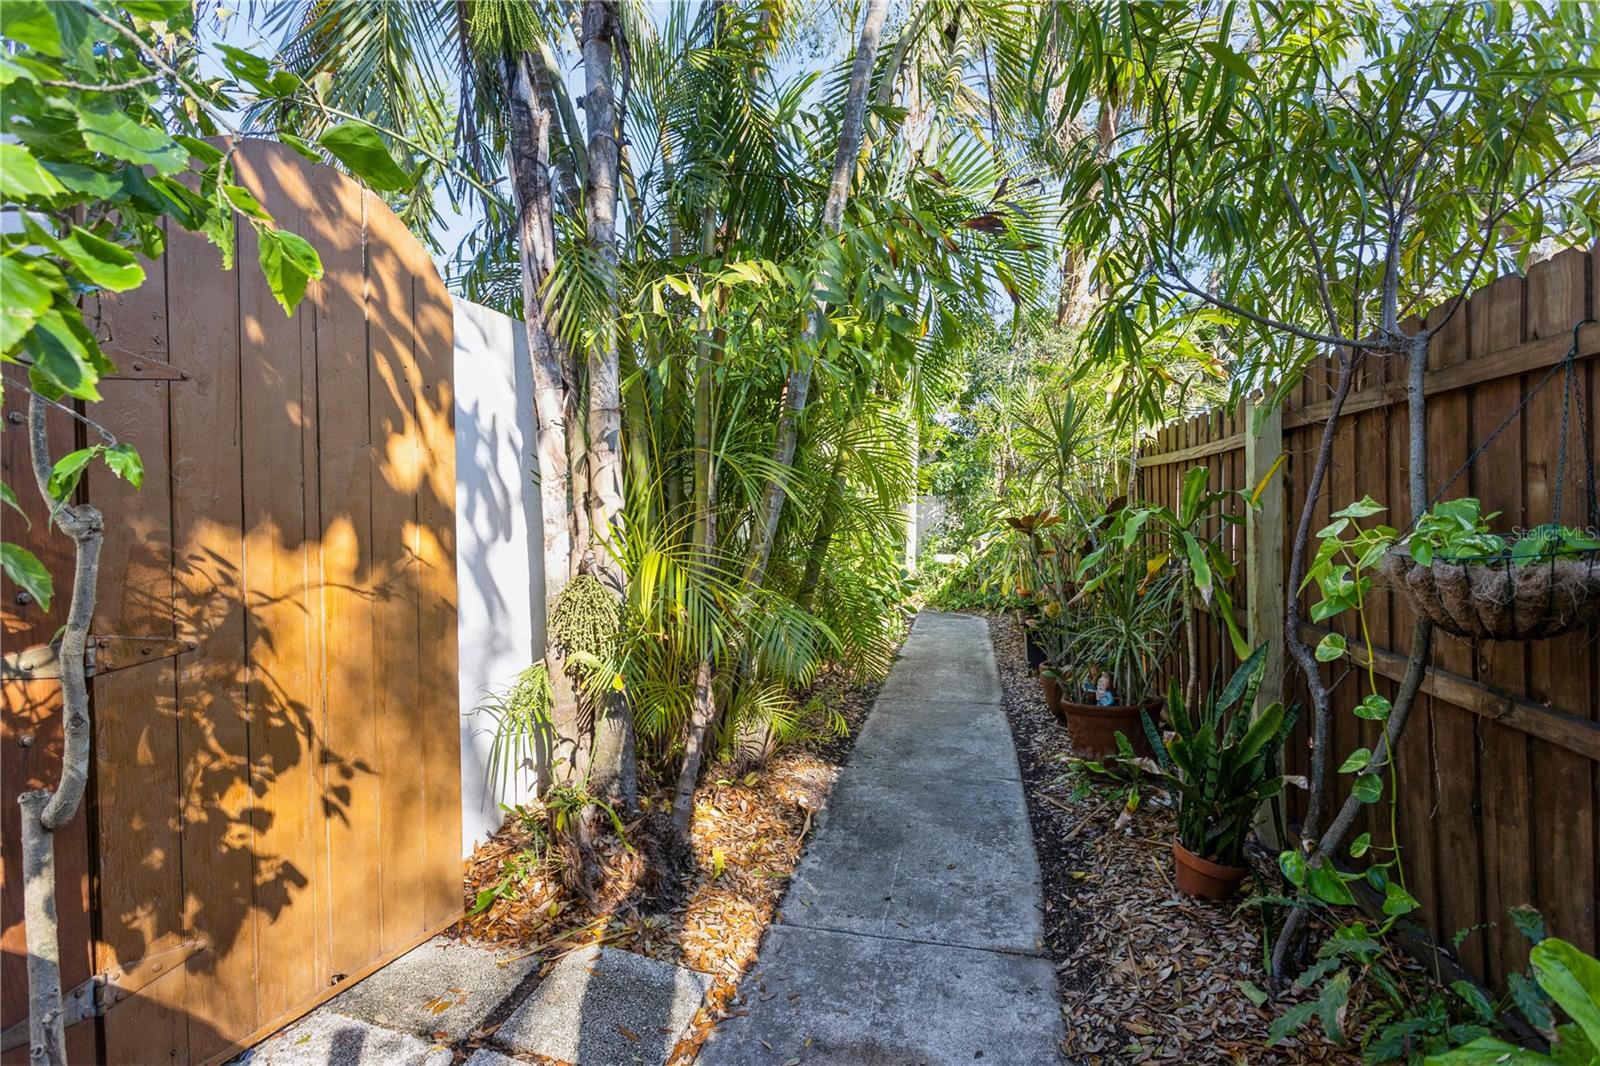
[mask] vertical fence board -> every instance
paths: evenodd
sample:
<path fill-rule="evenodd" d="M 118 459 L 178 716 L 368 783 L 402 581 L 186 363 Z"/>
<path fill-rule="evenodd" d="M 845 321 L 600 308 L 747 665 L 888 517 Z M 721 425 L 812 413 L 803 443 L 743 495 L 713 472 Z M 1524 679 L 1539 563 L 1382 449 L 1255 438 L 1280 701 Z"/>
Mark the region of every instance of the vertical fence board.
<path fill-rule="evenodd" d="M 1537 896 L 1550 899 L 1545 914 L 1552 933 L 1581 944 L 1594 943 L 1596 875 L 1594 807 L 1572 798 L 1593 795 L 1594 763 L 1581 755 L 1534 737 L 1529 743 L 1533 774 L 1531 804 L 1534 884 Z M 1586 461 L 1577 418 L 1593 393 L 1582 391 L 1578 410 L 1569 410 L 1566 435 L 1562 435 L 1564 376 L 1560 371 L 1530 402 L 1524 419 L 1527 433 L 1525 460 L 1526 505 L 1525 526 L 1554 520 L 1558 457 L 1566 450 L 1560 521 L 1571 526 L 1588 524 L 1585 484 Z M 1529 269 L 1526 330 L 1529 339 L 1552 337 L 1570 339 L 1573 325 L 1589 315 L 1587 255 L 1574 249 Z M 1529 697 L 1547 705 L 1593 711 L 1596 701 L 1589 672 L 1572 666 L 1585 662 L 1589 635 L 1576 633 L 1529 644 Z M 1581 389 L 1589 368 L 1579 365 L 1578 382 Z M 1529 388 L 1537 383 L 1538 375 L 1528 375 Z"/>
<path fill-rule="evenodd" d="M 243 501 L 239 489 L 244 456 L 240 431 L 241 390 L 239 289 L 244 272 L 223 273 L 220 253 L 202 238 L 173 229 L 167 257 L 169 289 L 182 312 L 170 318 L 171 361 L 188 376 L 172 394 L 172 490 L 177 626 L 198 648 L 179 657 L 177 667 L 183 862 L 186 930 L 209 939 L 210 949 L 189 963 L 189 1054 L 198 1062 L 223 1051 L 234 1036 L 252 1031 L 258 1023 L 254 910 L 256 796 L 248 772 L 251 757 L 246 696 L 246 601 L 244 589 Z"/>
<path fill-rule="evenodd" d="M 415 767 L 420 718 L 417 651 L 417 488 L 420 482 L 412 344 L 411 281 L 394 245 L 406 231 L 380 199 L 368 192 L 366 210 L 369 232 L 370 432 L 379 446 L 372 485 L 373 561 L 377 612 L 373 664 L 374 675 L 386 678 L 375 708 L 379 724 L 377 760 L 381 799 L 379 900 L 385 949 L 402 943 L 422 932 L 424 920 L 418 827 L 423 823 L 425 792 Z"/>
<path fill-rule="evenodd" d="M 313 545 L 307 542 L 305 434 L 311 430 L 304 405 L 303 318 L 287 318 L 258 273 L 242 274 L 241 304 L 243 492 L 245 526 L 244 571 L 247 614 L 249 733 L 252 787 L 257 795 L 255 908 L 269 916 L 274 936 L 299 945 L 298 952 L 264 951 L 257 962 L 257 988 L 262 1017 L 278 1017 L 296 1002 L 303 987 L 315 987 L 319 928 L 307 890 L 316 872 L 311 857 L 322 833 L 307 807 L 314 772 L 314 708 L 319 700 L 309 663 L 309 616 L 318 607 L 310 581 Z M 285 229 L 305 231 L 300 191 L 289 186 L 297 173 L 277 151 L 253 144 L 241 154 L 240 176 Z M 258 252 L 253 232 L 240 232 L 241 262 L 254 263 Z"/>
<path fill-rule="evenodd" d="M 1474 718 L 1440 699 L 1430 701 L 1438 811 L 1435 821 L 1438 868 L 1452 874 L 1440 882 L 1439 914 L 1440 930 L 1447 937 L 1459 930 L 1480 926 L 1484 921 L 1481 887 L 1482 844 L 1479 813 L 1478 750 Z M 1431 497 L 1437 495 L 1466 458 L 1473 431 L 1465 393 L 1455 392 L 1429 398 L 1427 488 Z M 1430 328 L 1449 315 L 1429 347 L 1429 369 L 1434 370 L 1458 364 L 1466 358 L 1470 308 L 1463 308 L 1456 314 L 1438 310 L 1429 316 Z M 1433 665 L 1470 678 L 1473 660 L 1467 643 L 1436 630 L 1433 639 Z M 1471 969 L 1483 973 L 1487 957 L 1484 937 L 1479 933 L 1467 938 L 1459 951 L 1462 961 Z"/>
<path fill-rule="evenodd" d="M 335 908 L 336 902 L 368 895 L 378 859 L 380 785 L 372 759 L 381 726 L 370 694 L 380 681 L 373 673 L 374 595 L 371 558 L 372 437 L 366 415 L 369 405 L 366 275 L 363 246 L 364 196 L 360 189 L 327 169 L 311 173 L 312 224 L 318 233 L 325 277 L 312 288 L 304 314 L 315 316 L 317 362 L 317 419 L 320 440 L 318 525 L 320 529 L 324 687 L 322 764 L 326 802 L 326 847 L 330 981 L 352 973 L 383 950 L 380 907 Z"/>
<path fill-rule="evenodd" d="M 1504 974 L 1523 967 L 1528 945 L 1508 919 L 1509 908 L 1532 901 L 1528 743 L 1526 735 L 1488 719 L 1477 720 L 1483 812 L 1485 918 L 1490 925 L 1488 969 Z M 1522 438 L 1527 421 L 1516 416 L 1522 397 L 1522 380 L 1510 375 L 1470 391 L 1471 447 L 1481 449 L 1464 479 L 1452 491 L 1468 490 L 1478 497 L 1486 511 L 1500 511 L 1499 529 L 1522 525 Z M 1508 275 L 1475 294 L 1469 306 L 1470 358 L 1484 358 L 1519 344 L 1522 339 L 1523 279 Z M 1507 692 L 1523 690 L 1525 649 L 1521 644 L 1486 641 L 1476 645 L 1476 677 Z"/>

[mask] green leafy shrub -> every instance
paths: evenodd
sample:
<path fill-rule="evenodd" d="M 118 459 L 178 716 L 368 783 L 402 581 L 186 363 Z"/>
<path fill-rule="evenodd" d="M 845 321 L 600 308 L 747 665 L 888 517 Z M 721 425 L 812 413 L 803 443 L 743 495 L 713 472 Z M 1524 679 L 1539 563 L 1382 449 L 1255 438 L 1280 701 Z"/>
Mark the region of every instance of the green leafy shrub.
<path fill-rule="evenodd" d="M 1251 710 L 1269 645 L 1259 645 L 1220 691 L 1209 688 L 1192 716 L 1174 679 L 1168 691 L 1167 713 L 1174 732 L 1165 739 L 1147 713 L 1141 715 L 1160 768 L 1157 778 L 1177 800 L 1177 830 L 1181 845 L 1196 855 L 1226 866 L 1241 865 L 1246 837 L 1259 804 L 1281 792 L 1283 780 L 1275 771 L 1277 755 L 1294 724 L 1294 713 L 1275 701 L 1252 718 Z"/>
<path fill-rule="evenodd" d="M 1495 1064 L 1562 1064 L 1566 1066 L 1600 1063 L 1600 961 L 1563 939 L 1546 937 L 1535 944 L 1530 953 L 1530 963 L 1537 988 L 1565 1012 L 1572 1021 L 1555 1026 L 1548 1008 L 1533 1007 L 1535 1025 L 1553 1037 L 1550 1054 L 1529 1050 L 1490 1035 L 1479 1036 L 1464 1045 L 1426 1059 L 1427 1066 L 1491 1066 Z"/>
<path fill-rule="evenodd" d="M 1438 503 L 1420 517 L 1407 542 L 1412 560 L 1426 567 L 1436 559 L 1461 562 L 1499 560 L 1508 556 L 1514 563 L 1525 564 L 1557 558 L 1577 558 L 1587 552 L 1600 550 L 1600 541 L 1576 528 L 1548 524 L 1537 527 L 1512 542 L 1490 531 L 1489 523 L 1501 512 L 1482 513 L 1479 499 L 1467 497 Z"/>

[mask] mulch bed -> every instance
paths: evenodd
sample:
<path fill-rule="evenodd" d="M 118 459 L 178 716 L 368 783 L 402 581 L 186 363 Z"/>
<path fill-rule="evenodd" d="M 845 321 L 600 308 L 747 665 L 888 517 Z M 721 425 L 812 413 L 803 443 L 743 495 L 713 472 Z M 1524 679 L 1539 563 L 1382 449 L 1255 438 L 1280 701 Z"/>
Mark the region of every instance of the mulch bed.
<path fill-rule="evenodd" d="M 1046 945 L 1056 962 L 1065 1033 L 1063 1051 L 1073 1063 L 1359 1063 L 1356 1051 L 1324 1043 L 1315 1024 L 1274 1048 L 1266 1047 L 1270 1023 L 1295 997 L 1259 1008 L 1245 992 L 1266 987 L 1260 919 L 1255 910 L 1193 900 L 1177 893 L 1172 883 L 1170 845 L 1174 832 L 1174 813 L 1160 793 L 1145 793 L 1137 810 L 1128 814 L 1119 796 L 1086 780 L 1086 771 L 1073 765 L 1068 735 L 1046 708 L 1038 680 L 1028 674 L 1021 626 L 1008 615 L 989 619 L 1041 869 Z"/>
<path fill-rule="evenodd" d="M 660 832 L 672 803 L 669 783 L 642 782 L 641 816 L 626 827 L 633 851 L 609 839 L 602 854 L 604 890 L 594 906 L 563 887 L 555 873 L 539 869 L 520 884 L 515 894 L 458 923 L 451 934 L 482 943 L 514 945 L 541 957 L 541 975 L 567 954 L 596 943 L 614 946 L 709 974 L 715 979 L 706 1001 L 667 1066 L 688 1066 L 717 1022 L 738 1010 L 732 1001 L 740 978 L 755 960 L 758 945 L 797 866 L 815 813 L 821 810 L 871 708 L 878 686 L 854 684 L 840 674 L 828 673 L 809 694 L 843 715 L 850 728 L 846 737 L 813 739 L 782 750 L 754 771 L 717 763 L 704 772 L 691 829 L 694 869 L 669 891 L 678 902 L 664 907 L 641 886 L 651 834 Z M 468 859 L 463 895 L 470 910 L 479 891 L 500 882 L 506 863 L 534 843 L 532 832 L 513 816 Z M 466 1051 L 489 1040 L 492 1026 L 469 1040 Z"/>

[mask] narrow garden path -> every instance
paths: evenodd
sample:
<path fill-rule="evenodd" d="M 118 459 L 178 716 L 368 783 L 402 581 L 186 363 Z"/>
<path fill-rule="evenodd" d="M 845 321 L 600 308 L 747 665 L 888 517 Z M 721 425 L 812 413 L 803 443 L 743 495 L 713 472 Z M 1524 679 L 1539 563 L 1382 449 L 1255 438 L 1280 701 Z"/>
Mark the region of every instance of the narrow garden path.
<path fill-rule="evenodd" d="M 697 1060 L 706 1065 L 805 1063 L 894 1064 L 1048 1063 L 1058 1061 L 1061 1025 L 1053 965 L 1044 953 L 1039 871 L 987 624 L 979 617 L 923 611 L 918 618 L 830 799 L 755 965 L 740 987 L 741 1012 L 722 1023 Z"/>

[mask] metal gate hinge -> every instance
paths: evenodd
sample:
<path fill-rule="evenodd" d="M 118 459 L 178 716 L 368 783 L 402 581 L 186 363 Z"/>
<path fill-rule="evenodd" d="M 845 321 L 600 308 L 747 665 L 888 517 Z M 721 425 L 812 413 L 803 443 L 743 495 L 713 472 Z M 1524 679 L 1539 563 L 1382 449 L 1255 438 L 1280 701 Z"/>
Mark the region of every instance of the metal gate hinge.
<path fill-rule="evenodd" d="M 108 673 L 144 662 L 175 656 L 198 648 L 198 641 L 193 639 L 110 635 L 99 636 L 91 635 L 86 649 L 85 664 L 86 676 Z M 59 643 L 33 645 L 21 651 L 4 655 L 0 675 L 7 679 L 41 680 L 60 678 Z"/>
<path fill-rule="evenodd" d="M 104 1015 L 120 1002 L 131 997 L 161 977 L 176 971 L 190 958 L 209 947 L 209 940 L 202 936 L 185 940 L 173 947 L 147 955 L 135 962 L 93 976 L 63 995 L 63 1023 L 70 1026 Z M 0 1038 L 0 1050 L 8 1050 L 28 1042 L 29 1020 L 24 1019 L 4 1030 Z"/>

